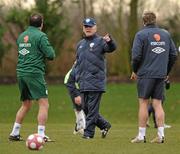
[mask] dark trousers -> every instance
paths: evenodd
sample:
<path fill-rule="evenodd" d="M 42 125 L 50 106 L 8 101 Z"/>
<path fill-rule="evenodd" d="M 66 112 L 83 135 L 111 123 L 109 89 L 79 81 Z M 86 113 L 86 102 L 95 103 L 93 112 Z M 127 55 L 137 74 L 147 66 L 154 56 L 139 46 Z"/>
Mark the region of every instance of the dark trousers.
<path fill-rule="evenodd" d="M 95 132 L 95 128 L 96 126 L 100 128 L 101 130 L 105 128 L 106 128 L 109 123 L 99 114 L 99 109 L 102 93 L 103 92 L 99 92 L 89 91 L 87 92 L 83 92 L 82 95 L 83 93 L 82 97 L 84 105 L 84 111 L 86 115 L 86 129 L 84 131 L 84 136 L 88 136 L 92 138 L 94 136 Z"/>

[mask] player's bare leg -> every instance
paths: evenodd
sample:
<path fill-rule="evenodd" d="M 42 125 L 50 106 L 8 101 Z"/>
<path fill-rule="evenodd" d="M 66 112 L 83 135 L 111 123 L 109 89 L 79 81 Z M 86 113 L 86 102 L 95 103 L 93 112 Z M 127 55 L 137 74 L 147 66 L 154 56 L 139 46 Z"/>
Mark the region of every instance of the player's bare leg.
<path fill-rule="evenodd" d="M 45 126 L 48 116 L 48 110 L 49 106 L 48 99 L 46 98 L 42 98 L 38 100 L 39 106 L 38 118 L 37 116 L 38 120 L 38 134 L 42 136 L 43 138 L 45 135 Z"/>
<path fill-rule="evenodd" d="M 148 118 L 148 103 L 149 103 L 148 99 L 145 99 L 139 98 L 139 113 L 138 117 L 139 121 L 139 130 L 138 134 L 135 138 L 130 141 L 133 143 L 147 142 L 146 141 L 145 137 L 146 131 L 146 125 Z"/>
<path fill-rule="evenodd" d="M 163 109 L 161 100 L 155 99 L 154 98 L 152 103 L 155 111 L 156 120 L 158 128 L 158 130 L 157 137 L 150 142 L 163 143 L 164 141 L 164 120 L 165 114 Z"/>
<path fill-rule="evenodd" d="M 21 136 L 20 135 L 20 131 L 21 125 L 26 115 L 30 109 L 32 105 L 31 101 L 29 100 L 24 100 L 22 104 L 16 115 L 15 124 L 14 122 L 13 129 L 10 135 L 9 140 L 14 141 L 18 141 L 22 140 Z"/>
<path fill-rule="evenodd" d="M 42 136 L 43 137 L 45 142 L 50 142 L 52 141 L 49 137 L 45 135 L 45 125 L 48 118 L 48 109 L 49 107 L 48 98 L 42 98 L 38 100 L 39 105 L 38 120 L 38 134 Z"/>

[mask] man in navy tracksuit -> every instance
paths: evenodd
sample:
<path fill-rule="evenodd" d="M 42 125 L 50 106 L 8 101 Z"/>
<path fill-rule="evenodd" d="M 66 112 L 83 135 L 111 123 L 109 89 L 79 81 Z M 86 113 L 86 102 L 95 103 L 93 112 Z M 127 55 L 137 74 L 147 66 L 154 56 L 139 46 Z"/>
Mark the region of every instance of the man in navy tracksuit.
<path fill-rule="evenodd" d="M 137 79 L 137 86 L 139 101 L 139 132 L 137 136 L 130 141 L 133 143 L 146 142 L 145 137 L 146 129 L 146 125 L 148 117 L 148 111 L 147 111 L 149 99 L 150 97 L 152 100 L 152 104 L 154 108 L 156 116 L 156 120 L 158 129 L 158 133 L 156 138 L 151 141 L 153 143 L 164 143 L 164 113 L 161 102 L 163 98 L 164 92 L 164 81 L 167 77 L 176 59 L 177 55 L 177 51 L 175 46 L 169 34 L 166 30 L 158 28 L 155 24 L 156 24 L 156 15 L 152 12 L 148 11 L 143 14 L 143 19 L 144 29 L 140 30 L 135 36 L 132 49 L 132 67 L 133 71 L 131 79 Z"/>
<path fill-rule="evenodd" d="M 83 22 L 83 31 L 85 35 L 85 37 L 78 43 L 77 48 L 77 70 L 76 74 L 77 80 L 79 84 L 81 93 L 82 93 L 84 105 L 84 111 L 86 115 L 86 127 L 84 131 L 84 135 L 83 138 L 87 139 L 92 138 L 94 137 L 95 131 L 95 126 L 99 127 L 102 131 L 102 138 L 106 137 L 107 133 L 111 126 L 109 122 L 104 119 L 99 113 L 99 107 L 101 99 L 102 93 L 105 92 L 106 74 L 106 68 L 105 53 L 112 52 L 116 49 L 116 46 L 114 42 L 108 34 L 107 34 L 103 37 L 100 36 L 96 34 L 97 28 L 95 19 L 91 18 L 86 18 Z"/>

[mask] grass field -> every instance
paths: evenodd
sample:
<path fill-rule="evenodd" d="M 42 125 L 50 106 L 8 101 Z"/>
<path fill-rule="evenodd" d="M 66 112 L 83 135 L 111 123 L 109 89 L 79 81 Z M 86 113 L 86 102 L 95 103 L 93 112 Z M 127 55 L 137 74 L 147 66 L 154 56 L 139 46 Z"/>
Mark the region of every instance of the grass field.
<path fill-rule="evenodd" d="M 1 105 L 0 110 L 0 154 L 27 154 L 32 153 L 55 154 L 158 154 L 167 154 L 171 153 L 175 154 L 179 154 L 180 134 L 180 97 L 179 93 L 180 89 L 180 84 L 174 83 L 169 91 L 167 91 L 167 98 L 164 106 L 166 114 L 166 123 L 171 124 L 172 128 L 165 130 L 166 138 L 166 142 L 160 145 L 148 143 L 144 144 L 131 144 L 129 140 L 137 134 L 137 116 L 138 106 L 136 94 L 136 88 L 135 84 L 108 84 L 107 91 L 104 95 L 100 107 L 102 115 L 112 123 L 112 127 L 106 139 L 100 139 L 100 132 L 97 128 L 95 138 L 91 140 L 84 140 L 79 136 L 75 136 L 72 134 L 74 125 L 74 114 L 72 110 L 72 106 L 65 87 L 61 85 L 53 85 L 49 86 L 49 95 L 50 107 L 46 133 L 52 138 L 56 140 L 56 142 L 45 144 L 44 148 L 40 151 L 31 151 L 27 149 L 24 142 L 9 142 L 8 137 L 13 124 L 16 112 L 20 105 L 17 85 L 7 85 L 9 86 L 1 85 L 0 88 L 0 101 Z M 36 118 L 38 106 L 34 104 L 32 109 L 28 114 L 24 121 L 21 131 L 21 135 L 25 138 L 30 134 L 35 133 L 37 129 L 37 125 Z M 151 127 L 147 129 L 147 141 L 149 141 L 157 134 L 151 121 Z"/>

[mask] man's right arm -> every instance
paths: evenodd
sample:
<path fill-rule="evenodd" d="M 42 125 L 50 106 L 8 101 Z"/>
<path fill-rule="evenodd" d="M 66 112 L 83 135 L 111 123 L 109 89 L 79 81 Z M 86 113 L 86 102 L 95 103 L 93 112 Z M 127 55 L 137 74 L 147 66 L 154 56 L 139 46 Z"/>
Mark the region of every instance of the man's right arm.
<path fill-rule="evenodd" d="M 132 51 L 132 68 L 134 73 L 137 73 L 138 70 L 141 62 L 142 55 L 143 41 L 141 39 L 140 35 L 136 34 L 133 44 Z"/>
<path fill-rule="evenodd" d="M 40 46 L 39 44 L 40 49 L 44 54 L 47 59 L 49 60 L 53 60 L 55 57 L 55 52 L 53 48 L 50 44 L 46 35 L 42 35 L 40 39 Z"/>

